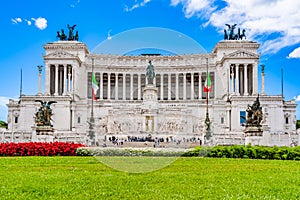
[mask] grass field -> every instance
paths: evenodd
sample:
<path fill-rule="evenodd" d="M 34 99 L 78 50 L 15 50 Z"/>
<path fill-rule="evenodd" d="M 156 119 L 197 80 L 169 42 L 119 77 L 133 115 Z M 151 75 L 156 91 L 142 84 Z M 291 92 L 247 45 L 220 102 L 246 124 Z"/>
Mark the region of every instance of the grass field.
<path fill-rule="evenodd" d="M 300 163 L 296 161 L 229 159 L 191 158 L 179 158 L 171 164 L 159 170 L 147 173 L 129 173 L 115 170 L 103 164 L 93 157 L 2 157 L 0 160 L 0 199 L 300 199 Z M 138 161 L 142 157 L 133 157 Z"/>

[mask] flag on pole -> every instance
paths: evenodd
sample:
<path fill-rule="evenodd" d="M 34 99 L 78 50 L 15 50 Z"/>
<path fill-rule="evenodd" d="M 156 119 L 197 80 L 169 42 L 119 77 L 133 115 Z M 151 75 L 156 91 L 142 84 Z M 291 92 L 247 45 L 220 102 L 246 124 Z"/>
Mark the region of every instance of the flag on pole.
<path fill-rule="evenodd" d="M 94 73 L 92 73 L 92 90 L 93 100 L 97 100 L 96 95 L 97 97 L 97 92 L 99 88 L 98 83 L 95 77 Z"/>
<path fill-rule="evenodd" d="M 209 72 L 208 74 L 205 82 L 204 88 L 204 92 L 211 92 L 212 88 L 210 76 Z"/>

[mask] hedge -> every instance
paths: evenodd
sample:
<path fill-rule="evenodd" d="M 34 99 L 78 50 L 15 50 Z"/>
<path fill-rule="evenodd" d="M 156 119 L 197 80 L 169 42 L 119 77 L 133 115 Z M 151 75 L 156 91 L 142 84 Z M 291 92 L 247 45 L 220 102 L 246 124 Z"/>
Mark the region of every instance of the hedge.
<path fill-rule="evenodd" d="M 300 147 L 281 147 L 273 146 L 275 147 L 255 146 L 248 145 L 246 146 L 235 145 L 233 146 L 216 146 L 212 147 L 206 146 L 199 146 L 192 149 L 153 148 L 94 148 L 86 147 L 78 148 L 76 152 L 78 156 L 172 156 L 195 157 L 201 157 L 224 158 L 235 158 L 258 159 L 265 159 L 288 160 L 300 160 Z"/>
<path fill-rule="evenodd" d="M 300 146 L 292 147 L 281 147 L 273 146 L 275 147 L 257 146 L 253 146 L 249 145 L 245 146 L 233 145 L 235 146 L 217 146 L 213 147 L 209 153 L 208 152 L 207 157 L 222 158 L 239 158 L 260 159 L 264 159 L 285 160 L 300 160 Z"/>

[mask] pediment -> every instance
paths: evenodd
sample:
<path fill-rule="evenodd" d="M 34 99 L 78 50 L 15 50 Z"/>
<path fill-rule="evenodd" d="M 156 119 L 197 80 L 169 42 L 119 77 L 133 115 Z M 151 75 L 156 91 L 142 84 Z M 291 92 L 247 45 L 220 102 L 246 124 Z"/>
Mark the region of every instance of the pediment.
<path fill-rule="evenodd" d="M 253 58 L 255 59 L 259 58 L 259 55 L 254 53 L 243 50 L 240 50 L 233 52 L 225 56 L 227 58 Z"/>
<path fill-rule="evenodd" d="M 65 58 L 78 59 L 78 57 L 70 53 L 63 51 L 58 51 L 54 52 L 44 56 L 44 59 L 51 59 L 49 58 L 54 59 L 52 58 L 56 59 L 54 58 L 60 59 Z"/>

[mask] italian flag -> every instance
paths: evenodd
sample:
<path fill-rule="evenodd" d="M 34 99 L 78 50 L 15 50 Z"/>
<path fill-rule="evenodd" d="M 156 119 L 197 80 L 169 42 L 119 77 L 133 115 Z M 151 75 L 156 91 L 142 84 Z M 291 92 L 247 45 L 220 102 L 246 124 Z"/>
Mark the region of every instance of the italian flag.
<path fill-rule="evenodd" d="M 96 74 L 92 73 L 92 90 L 93 100 L 97 100 L 97 97 L 96 99 L 98 89 L 99 89 L 97 81 L 95 77 L 95 75 Z"/>
<path fill-rule="evenodd" d="M 204 92 L 211 92 L 212 88 L 210 76 L 209 72 L 207 78 L 208 79 L 206 79 L 204 87 Z"/>

